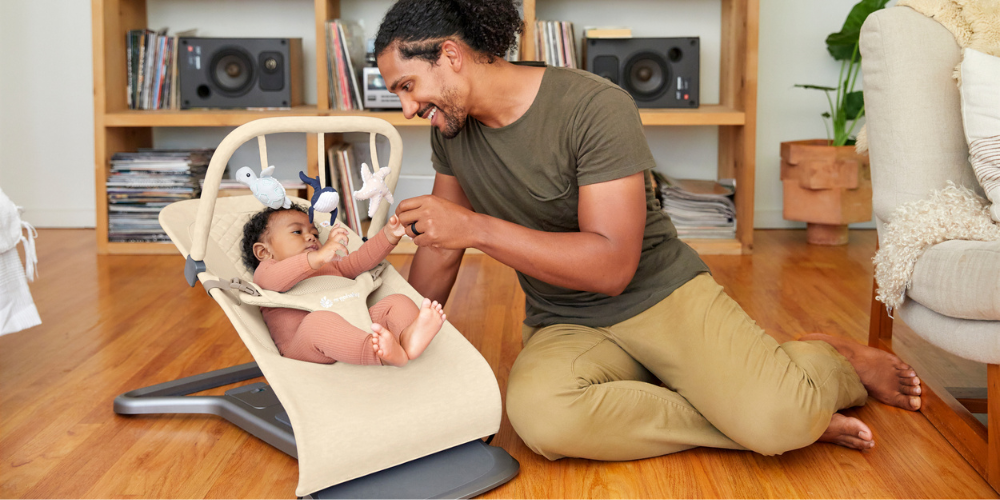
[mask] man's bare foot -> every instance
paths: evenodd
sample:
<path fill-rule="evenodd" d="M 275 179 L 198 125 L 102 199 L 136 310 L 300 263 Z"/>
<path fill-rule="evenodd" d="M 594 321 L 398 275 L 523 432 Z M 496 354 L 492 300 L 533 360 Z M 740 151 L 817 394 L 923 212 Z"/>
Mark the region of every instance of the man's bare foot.
<path fill-rule="evenodd" d="M 834 413 L 827 429 L 818 441 L 831 443 L 850 448 L 860 450 L 867 450 L 874 447 L 873 434 L 866 424 L 856 418 L 843 415 L 839 413 Z"/>
<path fill-rule="evenodd" d="M 372 326 L 373 333 L 372 338 L 372 346 L 375 353 L 380 359 L 383 365 L 390 365 L 400 367 L 404 366 L 409 360 L 404 350 L 400 344 L 391 333 L 379 324 L 375 323 Z"/>
<path fill-rule="evenodd" d="M 913 369 L 893 354 L 848 340 L 818 333 L 802 336 L 799 340 L 821 340 L 830 344 L 852 364 L 869 394 L 880 402 L 908 410 L 915 411 L 921 407 L 921 392 L 920 381 Z"/>
<path fill-rule="evenodd" d="M 400 343 L 405 351 L 408 358 L 412 360 L 421 354 L 440 330 L 446 318 L 441 303 L 424 298 L 417 318 L 400 333 Z"/>

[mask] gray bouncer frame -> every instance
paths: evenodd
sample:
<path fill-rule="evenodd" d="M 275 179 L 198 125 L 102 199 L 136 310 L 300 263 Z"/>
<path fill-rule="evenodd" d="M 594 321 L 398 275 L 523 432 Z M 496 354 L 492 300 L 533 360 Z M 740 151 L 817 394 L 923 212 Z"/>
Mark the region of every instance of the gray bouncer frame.
<path fill-rule="evenodd" d="M 163 414 L 210 414 L 219 416 L 292 457 L 297 457 L 295 440 L 288 417 L 270 386 L 261 381 L 228 390 L 221 396 L 189 396 L 194 393 L 261 377 L 256 361 L 134 390 L 120 395 L 114 399 L 114 412 L 120 415 Z M 480 440 L 473 440 L 462 445 L 315 492 L 305 498 L 470 498 L 491 490 L 507 482 L 519 473 L 519 463 L 504 450 Z"/>

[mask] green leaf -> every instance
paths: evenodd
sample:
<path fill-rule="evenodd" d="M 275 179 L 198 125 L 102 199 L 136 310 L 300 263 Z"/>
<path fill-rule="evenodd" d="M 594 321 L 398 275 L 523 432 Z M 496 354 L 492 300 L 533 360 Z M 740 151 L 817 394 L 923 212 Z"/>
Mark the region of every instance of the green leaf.
<path fill-rule="evenodd" d="M 838 89 L 831 87 L 824 86 L 805 84 L 795 84 L 794 86 L 796 87 L 810 89 L 814 89 L 828 91 L 835 91 Z"/>
<path fill-rule="evenodd" d="M 827 37 L 826 42 L 828 51 L 835 60 L 841 61 L 845 60 L 850 61 L 855 52 L 855 48 L 858 43 L 860 32 L 856 30 L 854 31 L 833 33 Z M 860 54 L 854 57 L 860 60 Z"/>
<path fill-rule="evenodd" d="M 846 95 L 844 106 L 844 111 L 847 119 L 851 120 L 856 119 L 864 104 L 863 91 L 855 91 Z"/>
<path fill-rule="evenodd" d="M 862 0 L 852 8 L 840 32 L 832 34 L 826 40 L 828 50 L 835 60 L 850 60 L 854 51 L 854 47 L 858 42 L 861 27 L 870 14 L 885 7 L 888 0 Z"/>
<path fill-rule="evenodd" d="M 823 112 L 821 116 L 825 118 L 830 118 L 831 116 L 829 112 Z"/>

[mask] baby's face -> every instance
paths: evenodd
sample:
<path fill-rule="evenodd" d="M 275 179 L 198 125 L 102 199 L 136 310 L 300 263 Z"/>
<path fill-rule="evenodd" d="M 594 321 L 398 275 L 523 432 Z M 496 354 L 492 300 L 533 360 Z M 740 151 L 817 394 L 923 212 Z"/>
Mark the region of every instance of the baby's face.
<path fill-rule="evenodd" d="M 309 222 L 307 214 L 294 210 L 284 210 L 271 215 L 263 243 L 274 259 L 279 261 L 305 252 L 318 250 L 321 246 L 318 235 L 318 231 L 313 224 Z"/>

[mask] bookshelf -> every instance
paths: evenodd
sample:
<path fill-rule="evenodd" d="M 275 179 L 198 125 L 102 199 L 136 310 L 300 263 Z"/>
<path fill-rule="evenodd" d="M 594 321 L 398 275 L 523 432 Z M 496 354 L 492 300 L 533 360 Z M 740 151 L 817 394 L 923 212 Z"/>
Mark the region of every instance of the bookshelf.
<path fill-rule="evenodd" d="M 152 131 L 154 127 L 235 127 L 259 118 L 290 115 L 329 116 L 356 114 L 380 117 L 397 127 L 428 126 L 424 119 L 406 120 L 401 112 L 336 111 L 331 109 L 327 88 L 324 22 L 340 17 L 340 0 L 314 0 L 314 17 L 317 46 L 315 60 L 316 104 L 296 107 L 289 110 L 129 110 L 126 101 L 126 56 L 125 35 L 129 30 L 147 28 L 146 0 L 92 0 L 92 15 L 94 66 L 95 171 L 98 252 L 102 254 L 172 254 L 176 251 L 170 243 L 121 243 L 108 241 L 108 203 L 105 185 L 111 156 L 116 152 L 153 146 Z M 718 126 L 718 178 L 736 178 L 738 187 L 735 197 L 738 225 L 736 239 L 704 240 L 685 240 L 702 254 L 741 254 L 753 251 L 753 228 L 759 0 L 721 0 L 720 103 L 703 104 L 697 109 L 640 109 L 640 116 L 645 126 Z M 568 0 L 523 0 L 525 31 L 522 37 L 521 53 L 527 60 L 534 52 L 533 44 L 537 2 Z M 310 175 L 316 175 L 318 165 L 316 136 L 306 135 L 307 167 Z M 327 141 L 336 140 L 328 134 Z"/>

